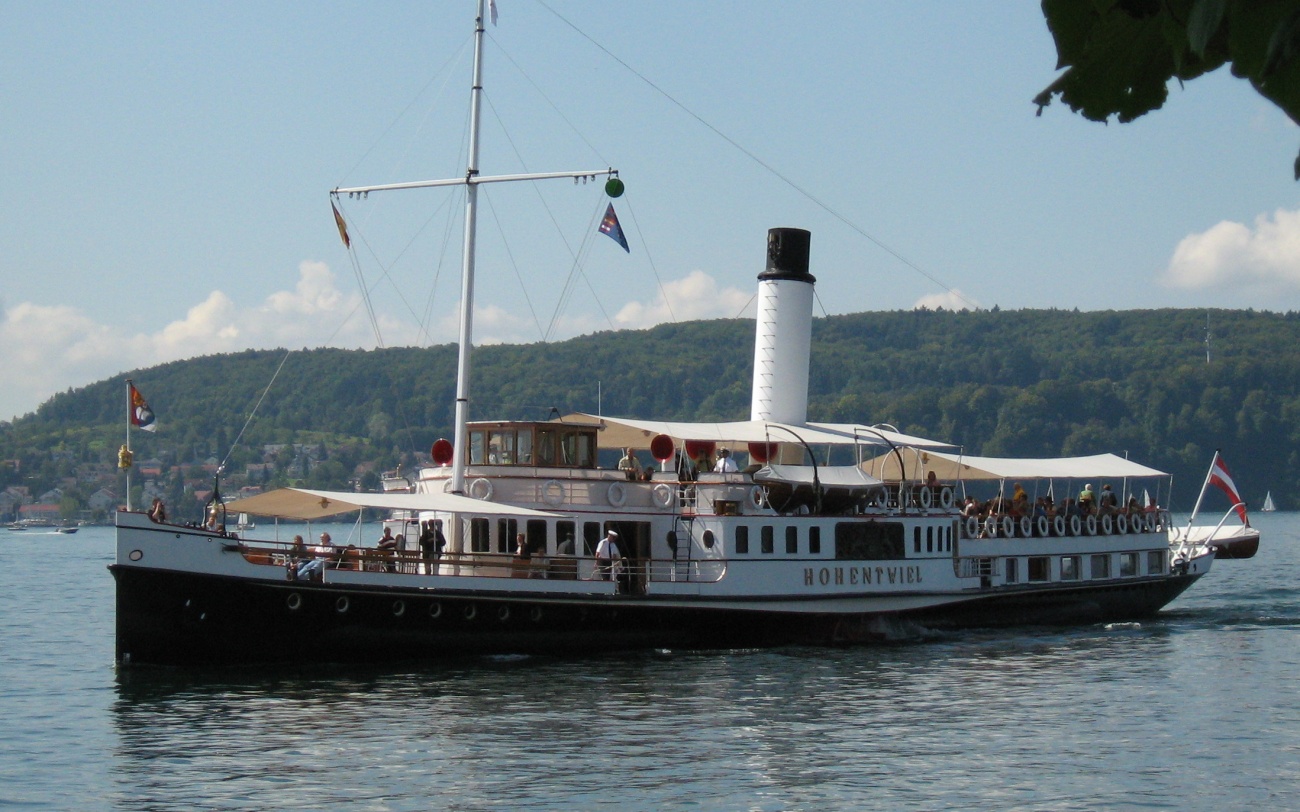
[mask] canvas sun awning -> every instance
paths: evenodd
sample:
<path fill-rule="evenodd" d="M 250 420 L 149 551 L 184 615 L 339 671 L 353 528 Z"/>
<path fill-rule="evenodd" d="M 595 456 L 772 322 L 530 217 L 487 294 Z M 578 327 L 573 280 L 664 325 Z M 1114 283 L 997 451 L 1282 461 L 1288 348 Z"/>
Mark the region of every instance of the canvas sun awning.
<path fill-rule="evenodd" d="M 599 425 L 598 444 L 600 448 L 647 448 L 654 435 L 663 434 L 678 440 L 712 441 L 719 446 L 741 450 L 749 443 L 793 443 L 801 440 L 811 445 L 842 445 L 856 442 L 883 445 L 888 443 L 919 448 L 954 449 L 953 445 L 897 432 L 855 424 L 826 424 L 810 423 L 806 425 L 786 424 L 767 421 L 745 421 L 702 423 L 641 420 L 574 413 L 561 418 L 561 422 Z"/>
<path fill-rule="evenodd" d="M 1006 458 L 963 456 L 928 450 L 925 454 L 903 454 L 904 469 L 901 477 L 897 456 L 891 453 L 863 463 L 863 467 L 868 473 L 886 480 L 906 479 L 916 481 L 923 480 L 931 470 L 942 481 L 964 480 L 1069 479 L 1074 480 L 1135 478 L 1168 476 L 1164 472 L 1133 462 L 1112 454 L 1058 458 Z"/>
<path fill-rule="evenodd" d="M 867 489 L 883 485 L 882 481 L 865 473 L 862 469 L 856 466 L 820 466 L 815 469 L 811 466 L 780 465 L 770 464 L 753 473 L 754 482 L 777 482 L 795 485 L 812 485 L 816 473 L 816 480 L 823 488 L 846 489 Z"/>
<path fill-rule="evenodd" d="M 352 493 L 346 492 L 283 488 L 226 503 L 226 511 L 304 521 L 312 520 L 367 508 L 414 511 L 434 511 L 532 517 L 556 517 L 564 515 L 471 498 L 467 496 L 443 493 L 399 494 Z"/>

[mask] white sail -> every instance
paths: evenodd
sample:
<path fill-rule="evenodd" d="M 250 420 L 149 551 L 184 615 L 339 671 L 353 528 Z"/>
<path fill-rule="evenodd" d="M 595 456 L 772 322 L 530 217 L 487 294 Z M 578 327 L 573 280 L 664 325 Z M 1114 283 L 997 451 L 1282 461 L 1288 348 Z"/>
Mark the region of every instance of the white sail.
<path fill-rule="evenodd" d="M 1262 512 L 1272 512 L 1276 510 L 1276 507 L 1271 497 L 1271 491 L 1266 493 L 1266 496 L 1261 509 Z"/>

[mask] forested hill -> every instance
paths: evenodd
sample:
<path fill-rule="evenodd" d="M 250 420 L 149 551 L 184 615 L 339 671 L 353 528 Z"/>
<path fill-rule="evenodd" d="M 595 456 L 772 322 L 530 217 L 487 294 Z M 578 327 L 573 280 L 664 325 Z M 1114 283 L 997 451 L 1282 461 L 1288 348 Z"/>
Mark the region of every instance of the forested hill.
<path fill-rule="evenodd" d="M 1042 456 L 1116 452 L 1176 474 L 1177 493 L 1193 499 L 1215 447 L 1222 448 L 1246 497 L 1257 505 L 1268 488 L 1285 508 L 1300 484 L 1300 315 L 1210 310 L 1211 360 L 1206 361 L 1206 310 L 1087 312 L 995 311 L 912 311 L 865 313 L 817 319 L 814 330 L 809 419 L 893 424 L 901 430 L 960 442 L 970 454 Z M 158 415 L 159 432 L 136 436 L 137 453 L 179 463 L 225 455 L 270 381 L 275 379 L 231 461 L 260 461 L 260 446 L 269 443 L 312 443 L 348 449 L 348 460 L 369 458 L 385 466 L 451 432 L 454 389 L 455 348 L 354 350 L 262 351 L 204 357 L 131 373 Z M 685 420 L 735 420 L 749 417 L 754 322 L 732 320 L 666 325 L 644 331 L 606 332 L 553 344 L 484 347 L 474 354 L 473 412 L 476 418 L 546 418 L 551 409 L 597 411 L 620 416 Z M 124 435 L 125 375 L 57 395 L 31 415 L 0 427 L 0 459 L 21 460 L 29 473 L 54 449 L 83 462 L 111 458 Z"/>

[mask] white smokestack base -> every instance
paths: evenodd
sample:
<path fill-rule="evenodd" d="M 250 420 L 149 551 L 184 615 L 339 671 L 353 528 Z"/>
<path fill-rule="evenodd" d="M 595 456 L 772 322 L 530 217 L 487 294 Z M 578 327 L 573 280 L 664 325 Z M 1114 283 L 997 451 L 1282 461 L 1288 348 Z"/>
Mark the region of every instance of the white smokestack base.
<path fill-rule="evenodd" d="M 806 424 L 813 296 L 815 278 L 808 273 L 810 240 L 810 231 L 792 228 L 769 229 L 767 269 L 757 277 L 759 281 L 751 419 L 794 424 Z"/>

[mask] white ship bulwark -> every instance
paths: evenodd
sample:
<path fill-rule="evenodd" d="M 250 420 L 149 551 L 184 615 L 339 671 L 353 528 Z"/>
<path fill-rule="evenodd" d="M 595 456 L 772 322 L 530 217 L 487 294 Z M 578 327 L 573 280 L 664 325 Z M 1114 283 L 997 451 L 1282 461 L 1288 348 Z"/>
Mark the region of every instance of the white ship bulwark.
<path fill-rule="evenodd" d="M 1171 544 L 1167 512 L 1134 508 L 1126 499 L 1138 480 L 1168 481 L 1163 474 L 1104 455 L 1089 462 L 974 460 L 952 446 L 873 425 L 806 422 L 813 277 L 808 272 L 810 235 L 799 229 L 774 229 L 768 236 L 768 265 L 761 274 L 751 420 L 728 423 L 684 423 L 575 414 L 555 421 L 467 420 L 476 187 L 480 183 L 610 174 L 592 172 L 489 177 L 479 174 L 477 150 L 484 0 L 476 24 L 469 169 L 461 179 L 334 190 L 358 195 L 423 185 L 465 185 L 468 201 L 455 442 L 434 444 L 433 462 L 402 486 L 375 495 L 287 489 L 229 503 L 230 511 L 310 522 L 366 509 L 387 511 L 401 541 L 303 545 L 150 520 L 143 512 L 118 512 L 116 559 L 110 568 L 117 582 L 116 652 L 120 664 L 421 660 L 490 653 L 604 652 L 637 648 L 719 648 L 860 642 L 914 633 L 917 629 L 1129 619 L 1155 613 L 1208 571 L 1214 554 L 1196 541 Z M 601 449 L 633 450 L 619 468 L 599 465 Z M 1055 496 L 1097 483 L 1095 499 Z"/>

